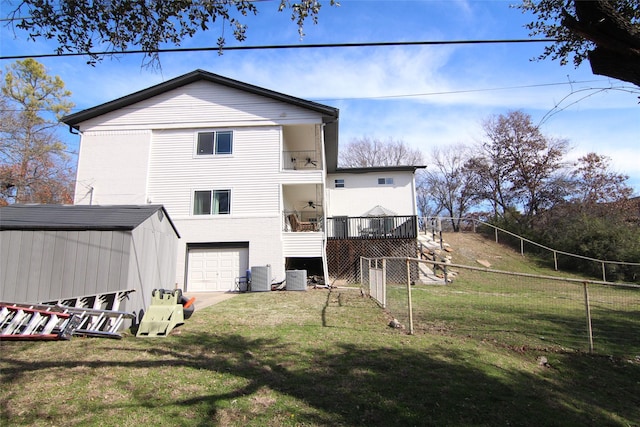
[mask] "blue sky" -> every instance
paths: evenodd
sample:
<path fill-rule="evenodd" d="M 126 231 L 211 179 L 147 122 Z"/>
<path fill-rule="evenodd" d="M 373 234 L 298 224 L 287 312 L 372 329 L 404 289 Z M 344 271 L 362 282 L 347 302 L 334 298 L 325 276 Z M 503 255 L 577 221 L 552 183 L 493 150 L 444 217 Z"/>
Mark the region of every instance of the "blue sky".
<path fill-rule="evenodd" d="M 444 147 L 459 143 L 472 144 L 482 139 L 481 121 L 489 116 L 519 109 L 529 114 L 545 135 L 568 139 L 572 148 L 567 159 L 572 160 L 592 151 L 612 158 L 612 169 L 630 176 L 629 184 L 640 194 L 640 88 L 615 80 L 593 75 L 587 62 L 577 69 L 549 60 L 538 62 L 530 60 L 543 52 L 543 43 L 512 44 L 384 47 L 230 51 L 221 56 L 214 52 L 160 54 L 162 71 L 142 68 L 143 55 L 128 55 L 105 59 L 94 67 L 86 65 L 86 57 L 39 58 L 51 74 L 59 75 L 72 92 L 77 111 L 85 109 L 178 76 L 198 68 L 280 92 L 340 108 L 340 140 L 343 144 L 360 137 L 401 140 L 423 151 L 428 162 L 432 147 Z M 302 41 L 288 12 L 277 13 L 278 1 L 259 2 L 260 15 L 244 20 L 248 25 L 248 37 L 243 45 L 264 45 L 449 40 L 526 39 L 529 33 L 523 25 L 533 18 L 510 6 L 518 1 L 410 1 L 342 0 L 339 8 L 323 5 L 317 25 L 307 23 Z M 2 55 L 33 55 L 53 52 L 55 44 L 45 41 L 29 42 L 25 35 L 2 26 Z M 214 46 L 222 28 L 218 26 L 183 43 L 183 47 Z M 77 147 L 80 138 L 63 132 L 65 140 L 72 149 Z M 229 46 L 237 45 L 227 28 L 225 34 Z M 4 59 L 0 64 L 3 69 L 11 62 Z M 2 17 L 9 8 L 4 1 Z"/>

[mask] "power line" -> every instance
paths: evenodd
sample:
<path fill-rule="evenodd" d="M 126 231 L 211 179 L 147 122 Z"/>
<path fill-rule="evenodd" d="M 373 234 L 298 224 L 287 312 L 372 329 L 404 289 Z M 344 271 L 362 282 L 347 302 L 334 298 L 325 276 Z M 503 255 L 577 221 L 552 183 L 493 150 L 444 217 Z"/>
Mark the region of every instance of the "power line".
<path fill-rule="evenodd" d="M 114 55 L 137 54 L 175 53 L 192 52 L 217 51 L 221 53 L 228 51 L 261 50 L 302 49 L 335 48 L 364 47 L 414 46 L 447 45 L 511 44 L 534 43 L 544 43 L 557 42 L 557 39 L 548 39 L 505 39 L 483 40 L 463 40 L 387 42 L 342 43 L 304 44 L 272 45 L 216 47 L 182 48 L 169 48 L 145 51 L 145 50 L 108 51 L 92 52 L 79 52 L 55 53 L 28 55 L 14 55 L 0 56 L 0 60 L 11 60 L 33 58 L 64 57 L 81 56 L 101 56 Z"/>

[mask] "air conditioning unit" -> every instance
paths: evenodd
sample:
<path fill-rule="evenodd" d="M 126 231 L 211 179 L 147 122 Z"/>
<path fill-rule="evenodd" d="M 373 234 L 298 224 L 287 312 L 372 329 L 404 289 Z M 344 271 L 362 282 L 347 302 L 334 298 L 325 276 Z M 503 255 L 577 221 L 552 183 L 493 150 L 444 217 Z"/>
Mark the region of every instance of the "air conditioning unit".
<path fill-rule="evenodd" d="M 286 289 L 292 291 L 307 291 L 307 270 L 286 270 Z"/>
<path fill-rule="evenodd" d="M 270 264 L 265 266 L 251 266 L 251 292 L 258 292 L 271 291 L 271 268 Z"/>

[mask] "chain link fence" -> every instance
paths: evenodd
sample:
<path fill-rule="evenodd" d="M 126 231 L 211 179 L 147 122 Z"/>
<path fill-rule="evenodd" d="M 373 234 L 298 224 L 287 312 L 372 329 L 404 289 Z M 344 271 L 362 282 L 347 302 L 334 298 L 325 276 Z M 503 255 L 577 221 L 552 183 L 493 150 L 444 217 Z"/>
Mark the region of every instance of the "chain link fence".
<path fill-rule="evenodd" d="M 503 271 L 411 258 L 361 258 L 362 290 L 374 298 L 410 333 L 436 333 L 456 335 L 492 342 L 514 349 L 537 348 L 552 351 L 586 351 L 601 354 L 640 357 L 640 284 L 617 284 L 563 277 L 555 277 Z M 421 275 L 436 268 L 444 278 L 440 282 L 423 280 Z"/>

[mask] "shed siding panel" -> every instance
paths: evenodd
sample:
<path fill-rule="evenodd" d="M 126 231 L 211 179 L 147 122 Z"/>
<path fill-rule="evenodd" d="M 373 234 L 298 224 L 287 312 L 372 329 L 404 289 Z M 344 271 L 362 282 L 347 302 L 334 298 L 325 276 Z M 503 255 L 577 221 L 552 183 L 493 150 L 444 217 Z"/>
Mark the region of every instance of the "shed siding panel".
<path fill-rule="evenodd" d="M 183 127 L 187 125 L 204 126 L 251 125 L 286 123 L 305 123 L 314 122 L 321 123 L 321 117 L 319 113 L 268 98 L 209 82 L 199 81 L 158 95 L 125 108 L 104 114 L 81 124 L 81 130 L 94 129 L 153 128 L 157 129 L 175 126 Z"/>
<path fill-rule="evenodd" d="M 48 298 L 44 299 L 52 299 L 61 296 L 64 288 L 65 288 L 64 277 L 65 270 L 70 268 L 69 267 L 66 262 L 66 253 L 68 244 L 67 233 L 68 232 L 62 231 L 52 232 L 48 232 L 53 240 L 53 251 L 51 275 L 51 284 L 48 290 Z"/>
<path fill-rule="evenodd" d="M 52 297 L 75 296 L 73 292 L 75 284 L 77 272 L 77 265 L 79 261 L 77 257 L 79 242 L 79 232 L 75 231 L 68 231 L 70 232 L 61 231 L 59 235 L 62 240 L 65 249 L 60 251 L 62 258 L 60 262 L 64 263 L 64 267 L 62 284 L 62 288 L 59 295 L 52 295 Z"/>
<path fill-rule="evenodd" d="M 15 297 L 17 302 L 29 302 L 27 298 L 27 285 L 29 277 L 29 273 L 31 270 L 33 241 L 34 235 L 32 231 L 23 232 L 20 248 L 19 246 L 20 255 L 18 262 L 18 274 L 16 284 L 16 292 Z"/>
<path fill-rule="evenodd" d="M 38 296 L 40 280 L 42 271 L 43 243 L 43 232 L 31 232 L 32 238 L 31 254 L 27 255 L 31 257 L 28 273 L 28 282 L 24 283 L 26 294 L 26 298 L 21 301 L 36 301 Z"/>
<path fill-rule="evenodd" d="M 78 244 L 76 250 L 75 267 L 73 277 L 73 283 L 71 295 L 76 296 L 81 296 L 88 293 L 84 292 L 87 272 L 87 265 L 89 261 L 89 256 L 90 234 L 87 232 L 78 233 L 77 240 Z"/>
<path fill-rule="evenodd" d="M 100 233 L 100 251 L 98 263 L 96 270 L 95 293 L 103 292 L 109 290 L 108 286 L 111 267 L 113 248 L 112 244 L 113 240 L 113 231 L 104 231 Z"/>
<path fill-rule="evenodd" d="M 107 281 L 106 288 L 110 290 L 123 290 L 128 289 L 126 284 L 123 280 L 122 274 L 124 269 L 126 269 L 128 264 L 126 255 L 125 254 L 125 241 L 128 242 L 128 239 L 125 238 L 125 233 L 118 231 L 112 232 L 111 250 L 109 269 L 107 276 Z"/>
<path fill-rule="evenodd" d="M 53 277 L 54 267 L 53 261 L 55 249 L 55 238 L 56 240 L 55 232 L 46 231 L 40 233 L 42 237 L 42 260 L 40 270 L 40 279 L 37 288 L 37 293 L 31 301 L 38 301 L 38 295 L 49 293 L 54 283 Z"/>
<path fill-rule="evenodd" d="M 9 230 L 1 232 L 0 244 L 2 245 L 2 261 L 0 274 L 2 278 L 3 286 L 0 287 L 0 293 L 1 299 L 11 301 L 17 301 L 18 267 L 18 261 L 20 258 L 22 235 L 19 231 L 12 231 Z"/>
<path fill-rule="evenodd" d="M 231 189 L 231 216 L 255 217 L 278 214 L 280 206 L 279 188 L 280 158 L 280 127 L 260 127 L 250 129 L 241 129 L 233 128 L 233 154 L 229 156 L 194 157 L 197 129 L 155 132 L 154 136 L 149 177 L 149 197 L 153 203 L 162 203 L 173 219 L 192 217 L 192 197 L 195 190 Z"/>

